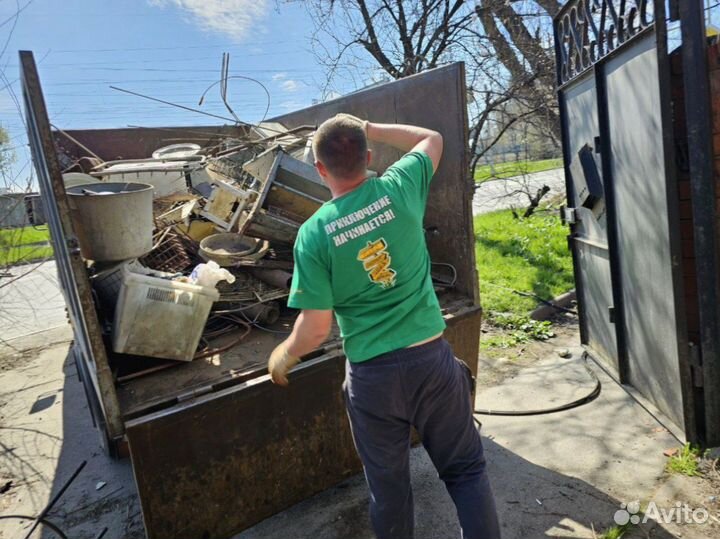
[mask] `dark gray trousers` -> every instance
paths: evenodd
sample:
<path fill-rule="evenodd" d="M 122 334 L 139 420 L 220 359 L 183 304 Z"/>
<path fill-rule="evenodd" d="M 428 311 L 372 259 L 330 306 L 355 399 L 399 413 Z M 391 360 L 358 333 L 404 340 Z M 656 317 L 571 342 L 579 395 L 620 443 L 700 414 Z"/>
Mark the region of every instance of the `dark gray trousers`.
<path fill-rule="evenodd" d="M 416 428 L 428 453 L 456 506 L 463 539 L 498 539 L 500 535 L 494 499 L 487 475 L 481 440 L 474 424 L 470 399 L 470 381 L 446 340 L 440 338 L 424 345 L 394 351 L 362 363 L 347 363 L 344 389 L 346 405 L 356 447 L 362 462 L 370 493 L 370 514 L 373 528 L 378 539 L 412 539 L 414 526 L 413 503 L 409 469 L 409 456 L 411 425 Z"/>

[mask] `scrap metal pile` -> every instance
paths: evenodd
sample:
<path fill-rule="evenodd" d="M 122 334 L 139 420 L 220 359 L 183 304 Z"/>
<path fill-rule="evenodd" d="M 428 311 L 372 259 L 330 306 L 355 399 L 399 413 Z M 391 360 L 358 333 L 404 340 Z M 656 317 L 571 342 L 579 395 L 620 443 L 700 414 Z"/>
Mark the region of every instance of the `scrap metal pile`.
<path fill-rule="evenodd" d="M 314 168 L 309 138 L 315 126 L 302 126 L 291 131 L 278 124 L 263 124 L 249 129 L 246 139 L 228 139 L 204 148 L 194 144 L 177 144 L 158 149 L 150 158 L 103 162 L 92 157 L 72 161 L 61 152 L 60 159 L 66 166 L 64 179 L 82 254 L 86 258 L 98 310 L 115 353 L 187 361 L 219 351 L 210 344 L 217 337 L 254 326 L 271 325 L 278 320 L 288 294 L 293 265 L 292 248 L 300 225 L 331 197 Z"/>

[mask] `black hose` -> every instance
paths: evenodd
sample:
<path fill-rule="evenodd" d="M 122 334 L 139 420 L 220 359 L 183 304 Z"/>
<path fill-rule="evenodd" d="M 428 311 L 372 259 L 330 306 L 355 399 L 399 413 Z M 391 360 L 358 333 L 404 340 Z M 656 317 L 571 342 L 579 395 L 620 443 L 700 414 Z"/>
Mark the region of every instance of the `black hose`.
<path fill-rule="evenodd" d="M 54 532 L 58 536 L 62 539 L 68 539 L 67 535 L 57 526 L 48 520 L 44 518 L 40 518 L 39 522 Z M 37 517 L 32 516 L 20 515 L 1 515 L 0 519 L 17 519 L 24 520 L 35 521 Z"/>
<path fill-rule="evenodd" d="M 587 355 L 584 353 L 585 362 L 584 367 L 591 377 L 596 383 L 594 389 L 585 396 L 566 404 L 543 409 L 531 410 L 500 410 L 474 409 L 474 414 L 494 416 L 529 416 L 550 414 L 568 410 L 590 403 L 600 395 L 602 386 L 601 382 L 593 370 L 587 365 Z"/>

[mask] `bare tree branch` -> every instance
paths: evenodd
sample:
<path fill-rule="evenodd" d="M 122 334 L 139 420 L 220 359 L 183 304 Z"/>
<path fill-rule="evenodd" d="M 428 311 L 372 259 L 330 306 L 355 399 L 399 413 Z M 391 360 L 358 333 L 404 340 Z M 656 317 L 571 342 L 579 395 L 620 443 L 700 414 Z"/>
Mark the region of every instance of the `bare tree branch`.
<path fill-rule="evenodd" d="M 505 154 L 518 145 L 518 139 L 529 149 L 528 137 L 533 138 L 533 152 L 543 153 L 548 140 L 556 149 L 559 135 L 554 93 L 553 58 L 549 49 L 550 16 L 562 6 L 558 0 L 351 0 L 306 0 L 305 4 L 311 6 L 317 26 L 314 47 L 331 74 L 355 72 L 361 79 L 380 69 L 393 78 L 402 78 L 458 59 L 465 62 L 470 101 L 469 108 L 472 167 L 496 145 L 503 145 Z M 324 86 L 330 87 L 331 76 Z"/>

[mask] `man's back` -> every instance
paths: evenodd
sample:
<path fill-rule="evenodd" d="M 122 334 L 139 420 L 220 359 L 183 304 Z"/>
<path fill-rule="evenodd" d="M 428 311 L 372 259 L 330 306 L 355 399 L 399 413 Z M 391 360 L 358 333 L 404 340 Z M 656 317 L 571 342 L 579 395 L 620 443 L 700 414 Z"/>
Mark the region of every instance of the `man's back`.
<path fill-rule="evenodd" d="M 445 326 L 430 277 L 430 262 L 425 242 L 422 224 L 429 187 L 433 172 L 431 161 L 424 152 L 411 152 L 393 165 L 379 178 L 369 178 L 354 190 L 326 203 L 301 228 L 295 248 L 295 259 L 303 261 L 296 266 L 290 305 L 299 308 L 310 306 L 334 309 L 343 337 L 346 355 L 353 362 L 365 361 L 386 352 L 412 345 L 442 332 Z"/>

